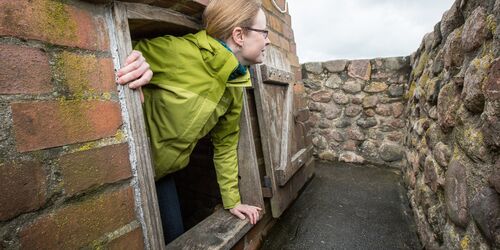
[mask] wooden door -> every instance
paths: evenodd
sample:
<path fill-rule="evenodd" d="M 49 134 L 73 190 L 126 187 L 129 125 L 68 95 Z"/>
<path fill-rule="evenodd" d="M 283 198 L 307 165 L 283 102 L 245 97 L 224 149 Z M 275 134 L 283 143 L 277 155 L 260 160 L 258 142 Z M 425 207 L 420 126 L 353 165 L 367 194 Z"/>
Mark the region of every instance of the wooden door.
<path fill-rule="evenodd" d="M 294 112 L 293 75 L 284 64 L 284 60 L 278 60 L 280 53 L 268 53 L 267 63 L 252 68 L 252 73 L 255 90 L 255 95 L 262 146 L 266 168 L 266 175 L 264 181 L 268 192 L 263 192 L 270 196 L 273 217 L 279 217 L 292 201 L 297 197 L 298 193 L 313 173 L 312 145 L 307 140 L 307 133 L 304 123 L 304 115 L 299 111 Z"/>

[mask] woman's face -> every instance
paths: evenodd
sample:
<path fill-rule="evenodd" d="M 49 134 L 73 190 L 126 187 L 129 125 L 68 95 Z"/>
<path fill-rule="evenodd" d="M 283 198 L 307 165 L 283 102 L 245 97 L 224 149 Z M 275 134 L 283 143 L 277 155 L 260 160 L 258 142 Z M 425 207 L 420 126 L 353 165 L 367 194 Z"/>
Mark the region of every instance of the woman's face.
<path fill-rule="evenodd" d="M 270 42 L 268 35 L 265 31 L 266 31 L 266 17 L 262 9 L 258 13 L 253 24 L 249 27 L 244 27 L 245 31 L 243 35 L 243 42 L 241 50 L 240 50 L 242 62 L 240 63 L 247 65 L 262 63 L 264 59 L 264 51 L 266 47 Z"/>

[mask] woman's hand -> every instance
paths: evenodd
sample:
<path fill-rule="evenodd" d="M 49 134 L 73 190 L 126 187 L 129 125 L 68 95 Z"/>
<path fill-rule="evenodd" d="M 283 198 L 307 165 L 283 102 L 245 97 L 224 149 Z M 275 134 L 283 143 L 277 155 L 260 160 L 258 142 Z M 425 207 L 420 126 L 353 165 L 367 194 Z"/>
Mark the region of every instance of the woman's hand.
<path fill-rule="evenodd" d="M 234 208 L 228 210 L 232 213 L 232 214 L 243 220 L 244 220 L 246 215 L 248 217 L 251 224 L 256 224 L 257 222 L 260 218 L 259 211 L 261 211 L 261 208 L 254 206 L 243 204 L 239 204 L 234 207 Z"/>
<path fill-rule="evenodd" d="M 128 83 L 129 88 L 136 89 L 149 83 L 153 75 L 153 73 L 150 69 L 148 64 L 145 59 L 139 51 L 134 51 L 127 57 L 124 67 L 120 69 L 117 73 L 117 83 L 122 85 Z"/>

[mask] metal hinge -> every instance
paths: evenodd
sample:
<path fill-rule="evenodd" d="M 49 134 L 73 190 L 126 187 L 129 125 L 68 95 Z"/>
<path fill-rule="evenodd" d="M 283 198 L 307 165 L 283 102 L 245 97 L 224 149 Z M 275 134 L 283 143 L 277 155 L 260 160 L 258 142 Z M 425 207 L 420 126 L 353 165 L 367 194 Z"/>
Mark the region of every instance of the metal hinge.
<path fill-rule="evenodd" d="M 264 176 L 263 180 L 262 193 L 264 198 L 271 198 L 273 196 L 272 187 L 271 178 L 268 176 Z"/>

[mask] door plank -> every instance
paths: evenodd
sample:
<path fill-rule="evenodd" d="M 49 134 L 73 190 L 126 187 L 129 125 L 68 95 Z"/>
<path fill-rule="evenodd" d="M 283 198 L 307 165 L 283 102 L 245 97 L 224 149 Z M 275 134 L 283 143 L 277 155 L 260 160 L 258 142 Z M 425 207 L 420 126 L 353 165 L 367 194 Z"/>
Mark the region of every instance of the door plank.
<path fill-rule="evenodd" d="M 265 214 L 265 206 L 262 192 L 259 192 L 262 185 L 260 179 L 258 164 L 255 145 L 250 113 L 250 108 L 248 104 L 246 91 L 244 89 L 243 106 L 240 123 L 240 136 L 238 148 L 239 171 L 240 181 L 239 180 L 240 194 L 242 199 L 242 203 L 248 204 L 262 208 L 262 213 Z"/>

